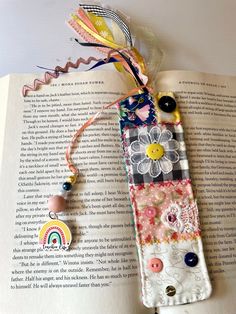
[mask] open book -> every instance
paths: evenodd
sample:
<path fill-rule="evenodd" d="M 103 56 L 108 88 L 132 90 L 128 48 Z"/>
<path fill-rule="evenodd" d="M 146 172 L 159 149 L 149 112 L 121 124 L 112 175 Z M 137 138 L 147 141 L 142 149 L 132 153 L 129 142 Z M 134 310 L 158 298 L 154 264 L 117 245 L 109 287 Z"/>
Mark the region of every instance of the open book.
<path fill-rule="evenodd" d="M 45 251 L 38 245 L 38 233 L 43 223 L 48 220 L 47 202 L 49 195 L 56 194 L 69 173 L 64 160 L 65 149 L 75 130 L 104 105 L 113 101 L 132 88 L 132 83 L 118 73 L 110 70 L 63 75 L 38 91 L 30 93 L 25 99 L 21 95 L 21 89 L 24 84 L 34 81 L 34 75 L 11 75 L 0 79 L 0 111 L 1 210 L 0 275 L 0 313 L 25 314 L 73 314 L 77 313 L 90 314 L 137 314 L 154 313 L 153 309 L 146 309 L 141 303 L 138 265 L 132 216 L 120 138 L 117 111 L 115 107 L 107 110 L 99 120 L 85 131 L 79 142 L 77 150 L 73 156 L 80 170 L 79 179 L 68 200 L 68 211 L 59 217 L 71 227 L 74 240 L 70 251 Z M 174 91 L 184 122 L 185 136 L 192 180 L 199 206 L 204 248 L 213 287 L 213 294 L 208 300 L 192 304 L 159 309 L 160 314 L 236 314 L 235 288 L 236 282 L 236 97 L 236 78 L 183 71 L 160 72 L 158 91 Z"/>

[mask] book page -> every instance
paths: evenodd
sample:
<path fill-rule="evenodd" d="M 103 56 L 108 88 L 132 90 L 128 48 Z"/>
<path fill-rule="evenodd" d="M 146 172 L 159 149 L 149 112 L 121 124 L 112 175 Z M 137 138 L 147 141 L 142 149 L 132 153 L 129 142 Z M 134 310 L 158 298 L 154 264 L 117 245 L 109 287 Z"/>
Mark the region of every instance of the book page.
<path fill-rule="evenodd" d="M 204 250 L 213 287 L 213 293 L 209 300 L 190 305 L 185 305 L 172 308 L 164 308 L 160 310 L 160 314 L 195 314 L 199 313 L 210 314 L 235 314 L 236 304 L 235 294 L 236 274 L 236 148 L 236 77 L 223 76 L 183 71 L 160 72 L 158 90 L 162 91 L 171 90 L 176 94 L 178 104 L 182 115 L 191 176 L 199 207 Z"/>
<path fill-rule="evenodd" d="M 0 78 L 0 164 L 1 166 L 3 147 L 4 136 L 5 130 L 5 123 L 6 119 L 7 103 L 8 94 L 9 80 L 9 76 L 5 76 L 5 77 Z"/>
<path fill-rule="evenodd" d="M 115 100 L 132 87 L 131 83 L 119 73 L 106 71 L 75 73 L 63 75 L 38 91 L 30 93 L 25 99 L 21 95 L 22 85 L 33 81 L 34 76 L 12 75 L 10 81 L 4 152 L 2 165 L 1 210 L 1 244 L 0 271 L 1 275 L 0 286 L 0 313 L 34 314 L 43 313 L 58 314 L 89 313 L 118 314 L 140 314 L 151 313 L 141 304 L 137 259 L 131 209 L 122 152 L 116 108 L 111 108 L 104 113 L 101 119 L 87 129 L 79 140 L 73 159 L 80 170 L 79 178 L 67 200 L 67 211 L 58 216 L 71 228 L 73 236 L 72 248 L 68 251 L 44 251 L 38 244 L 38 233 L 43 224 L 49 220 L 47 202 L 50 195 L 58 194 L 61 186 L 70 173 L 65 164 L 65 150 L 75 131 L 91 116 L 100 110 L 102 106 Z"/>

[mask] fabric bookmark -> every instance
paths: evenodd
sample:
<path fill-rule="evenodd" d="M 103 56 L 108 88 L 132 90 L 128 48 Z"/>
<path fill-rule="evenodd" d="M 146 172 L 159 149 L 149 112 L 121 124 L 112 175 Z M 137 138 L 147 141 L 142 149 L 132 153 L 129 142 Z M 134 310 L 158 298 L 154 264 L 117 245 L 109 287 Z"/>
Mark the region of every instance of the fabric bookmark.
<path fill-rule="evenodd" d="M 169 92 L 155 95 L 148 93 L 140 93 L 127 98 L 119 103 L 118 108 L 120 119 L 120 126 L 129 185 L 130 197 L 133 211 L 142 285 L 142 296 L 144 305 L 148 307 L 155 307 L 188 303 L 208 298 L 211 292 L 211 287 L 205 262 L 200 232 L 198 209 L 192 190 L 182 124 L 180 118 L 180 114 L 173 93 Z"/>

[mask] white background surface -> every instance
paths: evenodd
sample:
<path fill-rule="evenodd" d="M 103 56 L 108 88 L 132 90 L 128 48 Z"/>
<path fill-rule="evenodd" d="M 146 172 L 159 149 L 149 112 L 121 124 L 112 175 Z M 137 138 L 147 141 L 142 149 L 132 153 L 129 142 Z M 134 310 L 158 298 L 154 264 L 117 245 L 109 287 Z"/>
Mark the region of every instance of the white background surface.
<path fill-rule="evenodd" d="M 235 38 L 236 26 L 236 0 L 148 0 L 144 1 L 132 0 L 104 0 L 105 3 L 126 13 L 136 23 L 146 25 L 158 36 L 161 48 L 165 51 L 165 58 L 161 70 L 192 70 L 231 75 L 236 75 L 236 42 Z M 78 1 L 66 0 L 41 0 L 37 1 L 27 0 L 0 0 L 0 76 L 10 73 L 25 72 L 39 72 L 35 65 L 39 65 L 51 68 L 57 65 L 63 65 L 68 58 L 75 60 L 80 56 L 88 56 L 92 52 L 87 48 L 81 47 L 70 39 L 75 36 L 71 28 L 66 25 L 66 20 L 78 5 Z"/>
<path fill-rule="evenodd" d="M 191 70 L 230 75 L 236 75 L 236 0 L 147 0 L 143 1 L 137 0 L 105 0 L 104 2 L 130 16 L 132 21 L 149 27 L 159 37 L 160 47 L 165 51 L 165 58 L 161 70 Z M 75 36 L 71 28 L 65 24 L 71 14 L 78 6 L 78 2 L 70 0 L 0 0 L 0 76 L 10 73 L 27 72 L 39 72 L 38 65 L 52 68 L 57 65 L 63 65 L 70 58 L 75 61 L 79 56 L 88 56 L 95 51 L 81 47 L 70 39 Z M 173 312 L 173 308 L 167 308 L 162 312 L 169 313 Z M 183 307 L 179 307 L 184 313 L 190 313 Z"/>

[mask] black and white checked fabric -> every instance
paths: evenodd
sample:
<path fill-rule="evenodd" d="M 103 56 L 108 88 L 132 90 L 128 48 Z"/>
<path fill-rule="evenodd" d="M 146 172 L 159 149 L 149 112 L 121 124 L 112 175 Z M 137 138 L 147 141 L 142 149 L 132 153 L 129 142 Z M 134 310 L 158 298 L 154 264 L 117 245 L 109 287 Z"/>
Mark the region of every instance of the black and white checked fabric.
<path fill-rule="evenodd" d="M 130 45 L 130 46 L 134 46 L 132 44 L 132 39 L 131 34 L 129 28 L 119 15 L 110 9 L 101 7 L 101 6 L 96 5 L 80 4 L 80 5 L 83 9 L 96 15 L 97 16 L 109 18 L 115 21 L 120 28 L 121 29 Z"/>
<path fill-rule="evenodd" d="M 162 131 L 166 129 L 170 131 L 173 135 L 172 139 L 175 139 L 179 144 L 179 149 L 175 151 L 179 154 L 179 161 L 172 164 L 174 169 L 167 174 L 162 173 L 157 177 L 152 177 L 148 172 L 145 174 L 140 174 L 137 169 L 137 164 L 132 163 L 130 159 L 131 155 L 131 151 L 130 146 L 132 142 L 138 140 L 138 134 L 142 131 L 144 127 L 140 127 L 132 128 L 125 130 L 124 135 L 124 146 L 126 161 L 126 165 L 128 168 L 129 182 L 132 184 L 141 184 L 154 182 L 158 182 L 179 180 L 186 179 L 190 178 L 189 172 L 189 168 L 186 151 L 186 147 L 184 141 L 184 136 L 183 129 L 181 125 L 172 125 L 168 124 L 162 126 L 158 125 Z M 144 128 L 149 132 L 154 125 L 150 125 Z"/>

